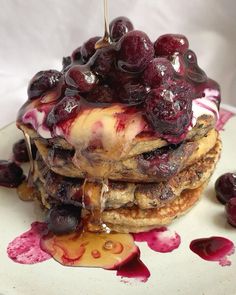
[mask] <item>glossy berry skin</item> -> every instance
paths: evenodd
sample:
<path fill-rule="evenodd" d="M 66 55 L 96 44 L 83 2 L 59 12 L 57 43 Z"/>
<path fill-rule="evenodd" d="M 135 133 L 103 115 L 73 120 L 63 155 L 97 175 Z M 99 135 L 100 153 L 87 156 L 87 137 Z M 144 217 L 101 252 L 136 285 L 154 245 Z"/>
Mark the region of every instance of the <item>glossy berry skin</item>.
<path fill-rule="evenodd" d="M 112 103 L 114 100 L 115 95 L 114 94 L 114 90 L 107 85 L 98 85 L 91 91 L 90 91 L 86 97 L 86 100 L 93 103 Z"/>
<path fill-rule="evenodd" d="M 47 216 L 47 221 L 49 230 L 53 232 L 54 234 L 59 235 L 70 233 L 75 231 L 78 227 L 80 223 L 81 219 L 81 209 L 76 207 L 72 205 L 59 205 L 61 206 L 56 206 L 50 209 Z"/>
<path fill-rule="evenodd" d="M 24 139 L 22 139 L 18 141 L 13 145 L 13 150 L 14 160 L 21 163 L 27 162 L 29 161 L 29 157 L 27 148 L 26 143 Z M 37 149 L 35 145 L 36 144 L 31 144 L 31 148 L 33 159 L 35 159 Z"/>
<path fill-rule="evenodd" d="M 3 186 L 11 188 L 15 188 L 19 186 L 23 181 L 25 178 L 25 176 L 23 174 L 23 170 L 17 164 L 13 162 L 9 162 L 4 160 L 0 160 L 0 186 Z"/>
<path fill-rule="evenodd" d="M 183 54 L 186 52 L 189 46 L 189 43 L 187 39 L 184 35 L 174 34 L 166 34 L 161 36 L 154 42 L 155 54 L 157 56 L 165 56 L 172 55 L 177 52 Z"/>
<path fill-rule="evenodd" d="M 117 42 L 121 37 L 130 31 L 131 31 L 134 29 L 133 25 L 130 20 L 127 17 L 121 16 L 112 20 L 112 21 L 109 26 L 110 32 L 111 37 L 113 41 Z"/>
<path fill-rule="evenodd" d="M 142 31 L 136 30 L 129 32 L 122 37 L 118 42 L 118 66 L 121 70 L 134 73 L 141 72 L 146 68 L 149 63 L 153 58 L 154 54 L 154 50 L 153 45 L 148 36 Z"/>
<path fill-rule="evenodd" d="M 48 115 L 46 121 L 46 123 L 48 127 L 52 127 L 54 124 L 58 124 L 67 120 L 73 119 L 78 113 L 80 110 L 81 103 L 80 102 L 80 97 L 78 96 L 76 97 L 65 97 L 54 106 Z"/>
<path fill-rule="evenodd" d="M 198 66 L 196 54 L 191 50 L 187 50 L 183 57 L 184 57 L 184 59 L 186 67 L 185 75 L 188 81 L 189 81 L 197 85 L 198 85 L 207 81 L 207 76 L 203 70 Z"/>
<path fill-rule="evenodd" d="M 138 81 L 133 80 L 133 81 L 128 82 L 122 86 L 120 85 L 115 92 L 121 102 L 126 104 L 133 105 L 139 104 L 144 102 L 146 98 L 148 92 L 147 88 Z"/>
<path fill-rule="evenodd" d="M 163 57 L 158 57 L 160 58 L 154 58 L 148 65 L 143 74 L 143 79 L 144 83 L 152 88 L 156 88 L 156 87 L 160 86 L 160 84 L 166 81 L 170 78 L 172 78 L 174 74 L 174 70 L 172 65 L 171 65 L 170 61 Z"/>
<path fill-rule="evenodd" d="M 192 107 L 193 89 L 189 83 L 182 81 L 178 80 L 167 83 L 169 85 L 162 86 L 156 89 L 151 90 L 148 96 L 145 109 L 147 118 L 150 124 L 156 132 L 171 142 L 176 143 L 181 141 L 181 137 L 187 130 L 191 122 L 192 116 Z"/>
<path fill-rule="evenodd" d="M 231 198 L 236 197 L 236 174 L 234 173 L 225 173 L 218 178 L 215 183 L 215 190 L 217 199 L 223 204 L 226 204 Z"/>
<path fill-rule="evenodd" d="M 46 71 L 41 71 L 36 74 L 31 80 L 29 84 L 27 92 L 28 92 L 28 97 L 29 99 L 33 99 L 39 97 L 45 92 L 53 88 L 58 84 L 60 79 L 62 75 L 62 73 L 57 71 L 58 70 L 48 70 Z"/>
<path fill-rule="evenodd" d="M 84 63 L 86 63 L 95 52 L 96 51 L 95 46 L 96 42 L 102 37 L 96 36 L 89 39 L 82 45 L 80 50 L 81 58 Z"/>
<path fill-rule="evenodd" d="M 236 227 L 236 197 L 234 197 L 230 199 L 227 203 L 225 209 L 226 209 L 227 219 L 230 224 L 235 227 Z"/>
<path fill-rule="evenodd" d="M 77 62 L 82 61 L 81 54 L 81 46 L 77 48 L 72 52 L 71 57 L 71 61 L 73 62 Z"/>
<path fill-rule="evenodd" d="M 92 70 L 94 72 L 99 75 L 104 76 L 108 74 L 113 68 L 113 66 L 115 62 L 116 56 L 116 52 L 113 48 L 109 47 L 105 47 L 105 48 L 98 49 L 91 59 L 89 63 Z"/>
<path fill-rule="evenodd" d="M 96 76 L 87 66 L 81 65 L 76 65 L 72 67 L 65 73 L 65 80 L 67 85 L 75 88 L 80 92 L 88 92 L 97 84 L 98 80 Z"/>

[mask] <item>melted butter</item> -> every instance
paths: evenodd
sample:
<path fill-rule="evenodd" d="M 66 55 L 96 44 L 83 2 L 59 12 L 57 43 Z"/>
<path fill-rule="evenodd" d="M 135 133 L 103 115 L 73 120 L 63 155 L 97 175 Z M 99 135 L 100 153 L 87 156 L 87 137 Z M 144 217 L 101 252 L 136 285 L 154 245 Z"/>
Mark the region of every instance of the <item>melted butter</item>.
<path fill-rule="evenodd" d="M 124 107 L 116 104 L 106 108 L 97 108 L 90 110 L 86 110 L 75 119 L 66 138 L 75 149 L 75 154 L 72 162 L 90 177 L 107 179 L 114 168 L 114 162 L 124 158 L 129 152 L 132 147 L 133 140 L 139 133 L 143 131 L 146 125 L 141 113 L 137 112 L 126 114 Z M 121 124 L 119 116 L 123 115 L 122 124 Z M 119 125 L 122 125 L 121 129 Z"/>

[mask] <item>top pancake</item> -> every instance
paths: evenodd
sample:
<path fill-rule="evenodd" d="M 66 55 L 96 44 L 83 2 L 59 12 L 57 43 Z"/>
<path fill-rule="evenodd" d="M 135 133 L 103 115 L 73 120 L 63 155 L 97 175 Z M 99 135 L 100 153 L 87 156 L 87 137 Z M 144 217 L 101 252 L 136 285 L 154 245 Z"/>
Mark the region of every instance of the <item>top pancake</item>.
<path fill-rule="evenodd" d="M 134 156 L 160 148 L 169 144 L 166 140 L 161 139 L 147 133 L 141 133 L 132 140 L 129 151 L 123 155 L 122 159 L 126 159 Z M 208 115 L 199 116 L 195 125 L 192 129 L 188 131 L 185 140 L 193 140 L 198 139 L 202 137 L 211 129 L 215 126 L 215 117 Z M 67 141 L 61 137 L 56 137 L 49 139 L 44 139 L 48 144 L 53 146 L 57 148 L 68 150 L 72 150 L 75 148 Z M 43 138 L 30 126 L 19 122 L 18 126 L 21 130 L 29 135 L 33 139 Z M 98 149 L 93 149 L 91 153 L 100 155 L 99 154 L 101 151 Z"/>

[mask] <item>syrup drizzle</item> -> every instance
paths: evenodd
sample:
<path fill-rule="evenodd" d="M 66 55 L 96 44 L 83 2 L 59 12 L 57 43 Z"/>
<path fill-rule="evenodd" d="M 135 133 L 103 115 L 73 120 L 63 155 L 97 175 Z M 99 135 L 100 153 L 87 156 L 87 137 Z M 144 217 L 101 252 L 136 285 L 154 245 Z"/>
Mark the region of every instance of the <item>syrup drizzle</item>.
<path fill-rule="evenodd" d="M 28 176 L 27 180 L 29 185 L 33 185 L 33 180 L 35 169 L 35 168 L 32 152 L 31 143 L 29 134 L 24 131 L 23 132 L 25 140 L 28 153 L 29 157 L 30 166 L 28 174 Z"/>
<path fill-rule="evenodd" d="M 109 27 L 108 6 L 108 0 L 103 0 L 104 12 L 104 34 L 103 38 L 97 41 L 95 45 L 95 49 L 98 49 L 109 46 L 112 42 L 110 36 Z"/>

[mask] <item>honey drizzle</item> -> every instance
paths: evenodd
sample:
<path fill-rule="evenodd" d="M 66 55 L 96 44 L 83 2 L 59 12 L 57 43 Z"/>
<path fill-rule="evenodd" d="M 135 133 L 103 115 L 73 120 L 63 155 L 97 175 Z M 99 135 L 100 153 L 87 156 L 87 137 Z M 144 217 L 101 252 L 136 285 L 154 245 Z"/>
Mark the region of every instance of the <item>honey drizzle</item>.
<path fill-rule="evenodd" d="M 23 132 L 24 136 L 29 157 L 29 160 L 30 166 L 28 174 L 27 181 L 30 186 L 33 186 L 33 180 L 35 169 L 35 167 L 32 153 L 30 137 L 29 134 L 24 131 Z"/>
<path fill-rule="evenodd" d="M 112 42 L 110 36 L 109 28 L 109 24 L 108 19 L 109 19 L 108 14 L 108 0 L 103 0 L 104 8 L 104 34 L 103 38 L 97 41 L 95 45 L 95 49 L 97 49 L 109 46 Z"/>

